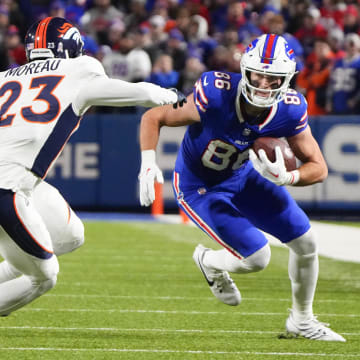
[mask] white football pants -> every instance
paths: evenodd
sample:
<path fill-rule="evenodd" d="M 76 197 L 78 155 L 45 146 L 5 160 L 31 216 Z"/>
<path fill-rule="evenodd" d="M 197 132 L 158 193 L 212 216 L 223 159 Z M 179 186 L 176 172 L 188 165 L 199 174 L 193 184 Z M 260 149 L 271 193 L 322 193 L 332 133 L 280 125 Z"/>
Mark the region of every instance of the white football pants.
<path fill-rule="evenodd" d="M 6 315 L 22 307 L 48 291 L 55 285 L 59 268 L 57 256 L 70 252 L 82 245 L 84 241 L 84 228 L 82 222 L 75 214 L 56 188 L 43 181 L 33 190 L 32 195 L 16 193 L 13 198 L 14 208 L 18 219 L 33 241 L 30 247 L 37 248 L 48 254 L 48 258 L 42 258 L 32 255 L 10 237 L 4 229 L 0 226 L 0 255 L 5 259 L 0 265 L 0 315 Z"/>

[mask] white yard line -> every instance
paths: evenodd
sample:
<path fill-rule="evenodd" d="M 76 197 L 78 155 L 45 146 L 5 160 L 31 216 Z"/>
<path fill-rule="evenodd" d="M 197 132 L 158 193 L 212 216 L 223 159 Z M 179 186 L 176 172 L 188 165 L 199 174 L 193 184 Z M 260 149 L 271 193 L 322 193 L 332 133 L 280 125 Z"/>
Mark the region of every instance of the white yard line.
<path fill-rule="evenodd" d="M 279 312 L 245 312 L 231 311 L 227 312 L 215 311 L 203 311 L 181 310 L 160 310 L 138 309 L 100 309 L 78 308 L 38 308 L 26 307 L 20 310 L 22 311 L 31 312 L 86 312 L 91 312 L 98 313 L 96 312 L 113 313 L 146 313 L 169 314 L 196 315 L 223 315 L 236 316 L 283 316 L 287 313 Z M 359 318 L 360 314 L 345 314 L 323 313 L 317 313 L 318 316 L 331 317 Z"/>
<path fill-rule="evenodd" d="M 154 333 L 152 332 L 167 333 L 201 333 L 212 334 L 210 333 L 219 334 L 278 334 L 278 331 L 245 330 L 227 330 L 219 329 L 215 330 L 193 329 L 170 329 L 148 328 L 114 328 L 92 327 L 53 327 L 31 326 L 0 326 L 0 330 L 25 330 L 56 331 L 90 331 L 113 332 L 147 332 Z M 360 336 L 360 333 L 341 333 L 342 335 L 351 336 Z"/>
<path fill-rule="evenodd" d="M 89 352 L 93 353 L 98 352 L 133 353 L 169 353 L 188 354 L 231 355 L 249 355 L 276 356 L 274 357 L 283 356 L 312 357 L 326 357 L 330 358 L 337 357 L 342 359 L 351 358 L 356 358 L 360 359 L 360 355 L 356 354 L 343 354 L 321 353 L 315 353 L 271 352 L 242 351 L 213 351 L 191 350 L 160 349 L 121 349 L 113 348 L 115 349 L 103 348 L 102 349 L 96 348 L 63 348 L 25 347 L 0 347 L 0 350 L 15 351 L 46 351 L 69 352 Z"/>
<path fill-rule="evenodd" d="M 109 295 L 87 294 L 55 294 L 45 294 L 44 297 L 58 297 L 81 298 L 92 298 L 115 299 L 148 299 L 170 301 L 186 301 L 193 300 L 208 301 L 216 303 L 219 301 L 213 297 L 203 297 L 171 296 L 151 296 L 129 295 Z M 242 297 L 242 301 L 270 302 L 291 302 L 291 298 L 254 298 Z M 356 298 L 352 299 L 341 299 L 337 300 L 333 299 L 317 299 L 315 303 L 351 303 L 360 301 Z"/>

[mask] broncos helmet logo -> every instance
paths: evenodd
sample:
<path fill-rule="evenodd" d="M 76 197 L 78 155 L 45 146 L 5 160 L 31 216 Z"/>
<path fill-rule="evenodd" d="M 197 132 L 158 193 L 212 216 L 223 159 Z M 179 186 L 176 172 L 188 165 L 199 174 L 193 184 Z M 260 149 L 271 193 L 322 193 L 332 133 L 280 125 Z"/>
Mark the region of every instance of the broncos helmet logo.
<path fill-rule="evenodd" d="M 60 34 L 57 36 L 65 40 L 72 39 L 76 41 L 77 43 L 82 42 L 81 34 L 80 33 L 78 29 L 72 25 L 68 23 L 66 23 L 61 26 L 61 27 L 57 29 Z"/>
<path fill-rule="evenodd" d="M 73 25 L 69 23 L 64 23 L 62 26 L 57 29 L 57 30 L 60 34 L 59 33 L 58 37 L 63 37 L 69 29 L 73 27 Z"/>
<path fill-rule="evenodd" d="M 58 33 L 58 38 L 60 38 L 63 40 L 71 40 L 76 42 L 77 46 L 81 46 L 82 47 L 84 43 L 83 42 L 81 35 L 78 29 L 71 24 L 66 22 L 61 27 L 57 28 Z M 58 45 L 57 51 L 60 53 L 64 51 L 62 42 L 59 42 Z"/>

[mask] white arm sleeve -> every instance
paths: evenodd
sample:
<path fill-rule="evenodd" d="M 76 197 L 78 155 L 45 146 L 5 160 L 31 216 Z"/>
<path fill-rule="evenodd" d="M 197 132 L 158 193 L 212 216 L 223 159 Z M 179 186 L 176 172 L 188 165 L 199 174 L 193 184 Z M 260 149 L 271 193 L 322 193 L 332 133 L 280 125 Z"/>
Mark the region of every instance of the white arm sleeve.
<path fill-rule="evenodd" d="M 80 89 L 77 96 L 74 100 L 73 105 L 74 110 L 77 115 L 83 115 L 88 108 L 93 105 L 98 106 L 134 106 L 138 105 L 146 107 L 151 107 L 168 104 L 172 104 L 177 102 L 177 95 L 172 91 L 153 84 L 144 82 L 136 83 L 131 83 L 124 81 L 115 79 L 111 79 L 106 76 L 100 76 L 96 76 L 88 83 Z"/>

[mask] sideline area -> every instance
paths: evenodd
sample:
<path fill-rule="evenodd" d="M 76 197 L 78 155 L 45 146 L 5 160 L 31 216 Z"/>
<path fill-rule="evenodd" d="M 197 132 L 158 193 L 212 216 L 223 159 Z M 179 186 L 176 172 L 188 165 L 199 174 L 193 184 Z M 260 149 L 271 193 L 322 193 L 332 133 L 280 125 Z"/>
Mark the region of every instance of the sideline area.
<path fill-rule="evenodd" d="M 311 221 L 312 227 L 316 234 L 319 247 L 319 254 L 333 259 L 347 261 L 360 263 L 360 228 L 343 225 L 328 224 L 326 223 L 315 221 Z M 276 246 L 284 246 L 275 238 L 268 235 L 270 244 Z"/>
<path fill-rule="evenodd" d="M 319 254 L 334 259 L 353 262 L 360 263 L 360 228 L 343 225 L 329 224 L 317 221 L 311 221 L 313 228 L 317 235 L 319 247 Z M 83 221 L 115 221 L 128 222 L 126 221 L 158 222 L 178 224 L 182 223 L 182 218 L 178 215 L 162 215 L 155 217 L 151 215 L 145 214 L 113 213 L 99 213 L 79 212 L 78 214 Z M 267 234 L 270 244 L 274 246 L 284 246 L 275 238 Z M 191 222 L 187 224 L 193 225 Z"/>

